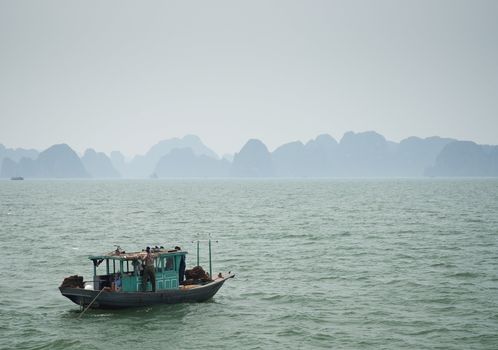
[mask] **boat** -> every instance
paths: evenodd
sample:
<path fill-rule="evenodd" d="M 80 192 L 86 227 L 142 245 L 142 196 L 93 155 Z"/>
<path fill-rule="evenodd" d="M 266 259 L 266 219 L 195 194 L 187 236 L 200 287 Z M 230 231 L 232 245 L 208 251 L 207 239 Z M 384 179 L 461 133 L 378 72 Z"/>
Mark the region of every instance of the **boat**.
<path fill-rule="evenodd" d="M 10 178 L 12 179 L 10 180 L 23 180 L 25 179 L 21 176 L 15 176 Z"/>
<path fill-rule="evenodd" d="M 211 243 L 209 241 L 210 273 L 204 272 L 203 268 L 199 266 L 199 242 L 197 242 L 197 266 L 189 270 L 185 270 L 185 281 L 182 275 L 185 265 L 187 251 L 182 251 L 178 246 L 173 249 L 166 249 L 162 247 L 157 247 L 150 249 L 154 259 L 155 281 L 155 292 L 149 280 L 144 291 L 142 287 L 142 262 L 147 254 L 145 250 L 129 253 L 119 248 L 109 253 L 88 257 L 93 264 L 93 280 L 85 281 L 83 277 L 77 275 L 66 277 L 59 287 L 60 293 L 82 308 L 103 309 L 115 309 L 193 302 L 203 302 L 212 298 L 228 279 L 232 278 L 236 275 L 230 272 L 224 274 L 220 273 L 214 278 L 212 277 L 211 254 Z"/>

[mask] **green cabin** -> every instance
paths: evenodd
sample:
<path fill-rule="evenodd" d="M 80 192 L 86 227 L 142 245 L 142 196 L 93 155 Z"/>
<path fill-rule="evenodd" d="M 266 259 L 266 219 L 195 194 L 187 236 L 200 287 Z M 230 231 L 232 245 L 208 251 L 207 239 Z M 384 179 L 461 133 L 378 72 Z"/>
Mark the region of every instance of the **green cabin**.
<path fill-rule="evenodd" d="M 100 290 L 107 287 L 116 292 L 142 292 L 142 260 L 145 256 L 145 252 L 126 253 L 118 250 L 108 254 L 97 256 L 90 256 L 89 259 L 92 260 L 94 269 L 93 278 L 94 290 Z M 187 251 L 157 249 L 153 249 L 154 262 L 156 285 L 156 291 L 171 289 L 177 289 L 179 286 L 180 262 L 186 260 Z M 146 291 L 152 291 L 152 286 L 150 280 L 147 283 Z"/>

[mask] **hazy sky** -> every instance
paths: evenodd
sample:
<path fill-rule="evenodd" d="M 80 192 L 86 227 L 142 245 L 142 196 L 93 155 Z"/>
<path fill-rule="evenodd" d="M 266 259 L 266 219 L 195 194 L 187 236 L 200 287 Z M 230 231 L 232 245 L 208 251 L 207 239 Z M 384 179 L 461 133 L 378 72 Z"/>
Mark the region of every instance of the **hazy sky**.
<path fill-rule="evenodd" d="M 272 149 L 286 141 L 305 140 L 327 132 L 339 140 L 344 132 L 374 130 L 395 141 L 414 135 L 423 137 L 435 135 L 474 140 L 479 143 L 498 144 L 498 1 L 456 0 L 402 1 L 233 1 L 0 1 L 0 142 L 10 147 L 31 147 L 43 149 L 55 143 L 65 142 L 80 152 L 89 146 L 101 151 L 120 150 L 129 155 L 144 152 L 160 139 L 195 134 L 218 153 L 235 152 L 250 138 L 260 138 Z"/>

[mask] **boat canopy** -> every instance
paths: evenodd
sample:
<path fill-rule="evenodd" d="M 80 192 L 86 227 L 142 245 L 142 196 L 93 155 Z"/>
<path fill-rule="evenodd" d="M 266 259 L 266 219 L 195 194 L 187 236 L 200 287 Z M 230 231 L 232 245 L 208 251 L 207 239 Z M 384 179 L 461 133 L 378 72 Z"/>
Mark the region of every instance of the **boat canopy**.
<path fill-rule="evenodd" d="M 105 259 L 114 260 L 128 261 L 139 260 L 143 260 L 147 253 L 146 251 L 136 252 L 130 252 L 128 253 L 120 249 L 116 249 L 115 251 L 107 253 L 101 255 L 97 255 L 89 256 L 89 259 L 94 261 L 99 260 L 107 260 Z M 151 252 L 155 259 L 165 256 L 184 255 L 189 253 L 186 251 L 171 249 L 170 250 L 162 248 L 152 248 Z"/>

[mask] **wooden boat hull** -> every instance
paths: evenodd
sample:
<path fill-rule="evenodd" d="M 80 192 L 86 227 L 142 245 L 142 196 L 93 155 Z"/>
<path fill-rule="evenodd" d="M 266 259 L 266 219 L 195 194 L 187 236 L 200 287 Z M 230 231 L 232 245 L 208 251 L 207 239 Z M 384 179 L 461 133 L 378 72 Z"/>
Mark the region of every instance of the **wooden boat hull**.
<path fill-rule="evenodd" d="M 81 288 L 59 287 L 61 294 L 80 306 L 86 307 L 97 297 L 97 299 L 91 304 L 91 308 L 100 309 L 117 309 L 137 307 L 150 306 L 161 304 L 189 303 L 206 301 L 213 297 L 222 286 L 227 279 L 235 277 L 233 274 L 223 278 L 219 278 L 207 284 L 193 288 L 183 288 L 163 290 L 152 292 L 124 292 L 104 291 L 98 295 L 100 291 L 96 290 L 89 290 Z"/>

